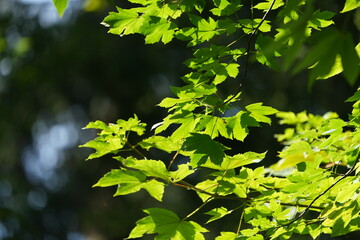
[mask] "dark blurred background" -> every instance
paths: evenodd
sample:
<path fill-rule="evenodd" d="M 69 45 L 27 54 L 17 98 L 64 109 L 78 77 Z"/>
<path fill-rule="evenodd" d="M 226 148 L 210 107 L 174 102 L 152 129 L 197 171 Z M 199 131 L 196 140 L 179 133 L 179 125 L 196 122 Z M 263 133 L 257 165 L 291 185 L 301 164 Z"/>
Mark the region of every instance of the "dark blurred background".
<path fill-rule="evenodd" d="M 166 112 L 155 106 L 164 96 L 171 96 L 169 85 L 182 85 L 178 78 L 187 72 L 182 62 L 191 55 L 191 50 L 186 48 L 184 43 L 175 42 L 165 46 L 161 44 L 145 45 L 142 36 L 131 36 L 123 37 L 107 34 L 107 29 L 99 24 L 109 11 L 116 10 L 105 0 L 70 0 L 70 7 L 60 20 L 50 0 L 0 0 L 0 239 L 88 240 L 123 239 L 135 225 L 135 221 L 144 216 L 140 209 L 161 205 L 144 192 L 122 197 L 113 198 L 114 188 L 91 188 L 98 179 L 111 169 L 117 167 L 116 162 L 107 157 L 87 162 L 83 161 L 91 151 L 77 146 L 95 137 L 95 132 L 81 129 L 90 121 L 101 120 L 105 122 L 114 122 L 119 118 L 127 119 L 135 113 L 149 126 L 160 121 Z M 316 83 L 311 92 L 307 91 L 307 77 L 304 73 L 294 76 L 284 73 L 275 73 L 255 62 L 250 65 L 248 77 L 244 86 L 243 102 L 238 106 L 261 101 L 278 109 L 298 112 L 305 110 L 319 114 L 334 110 L 346 118 L 352 105 L 343 103 L 355 90 L 356 86 L 350 87 L 341 76 Z M 279 128 L 275 125 L 271 128 L 267 126 L 253 131 L 246 141 L 233 146 L 241 151 L 249 150 L 262 152 L 269 150 L 267 161 L 272 162 L 281 146 L 276 145 L 273 135 Z M 199 202 L 194 193 L 171 188 L 165 197 L 165 206 L 185 215 L 198 206 Z M 210 224 L 205 227 L 219 231 L 232 231 L 233 219 L 229 218 L 218 228 Z M 339 10 L 342 6 L 336 1 L 325 1 L 328 9 Z M 354 16 L 350 26 L 354 33 L 355 39 L 359 40 L 359 34 Z M 223 92 L 230 92 L 238 84 L 234 79 Z M 114 1 L 121 4 L 125 1 Z"/>

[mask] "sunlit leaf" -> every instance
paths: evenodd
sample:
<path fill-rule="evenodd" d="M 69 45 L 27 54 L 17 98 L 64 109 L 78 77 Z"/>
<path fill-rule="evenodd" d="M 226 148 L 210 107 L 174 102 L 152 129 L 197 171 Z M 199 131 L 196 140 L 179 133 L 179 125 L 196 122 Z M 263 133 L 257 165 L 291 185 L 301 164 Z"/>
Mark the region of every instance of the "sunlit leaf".
<path fill-rule="evenodd" d="M 266 0 L 266 1 L 259 3 L 253 7 L 256 9 L 263 10 L 267 10 L 269 9 L 271 5 L 273 0 Z M 275 0 L 275 2 L 272 8 L 274 10 L 284 5 L 284 2 L 281 0 Z"/>
<path fill-rule="evenodd" d="M 160 178 L 164 180 L 168 180 L 169 178 L 169 173 L 165 166 L 164 162 L 163 162 L 159 160 L 138 160 L 126 165 L 129 167 L 134 168 L 140 170 L 148 176 Z"/>
<path fill-rule="evenodd" d="M 178 164 L 178 169 L 175 171 L 170 171 L 170 177 L 172 182 L 177 182 L 182 180 L 188 176 L 194 173 L 195 171 L 195 170 L 191 168 L 188 164 L 180 164 L 179 166 Z"/>
<path fill-rule="evenodd" d="M 341 12 L 342 13 L 344 13 L 355 9 L 359 7 L 360 7 L 360 0 L 346 0 L 344 7 Z"/>
<path fill-rule="evenodd" d="M 238 236 L 239 235 L 233 232 L 221 232 L 221 235 L 215 238 L 217 240 L 236 240 Z"/>
<path fill-rule="evenodd" d="M 200 240 L 205 239 L 202 233 L 207 232 L 207 230 L 196 223 L 191 221 L 182 221 L 176 214 L 171 211 L 165 209 L 157 208 L 150 208 L 143 211 L 150 216 L 145 217 L 141 219 L 136 223 L 136 227 L 132 230 L 128 238 L 138 238 L 143 236 L 146 234 L 157 234 L 156 239 L 173 239 L 177 240 L 196 239 Z"/>
<path fill-rule="evenodd" d="M 70 0 L 52 0 L 55 6 L 60 17 L 62 16 L 64 12 L 68 5 L 68 1 Z"/>
<path fill-rule="evenodd" d="M 110 28 L 109 33 L 120 35 L 127 35 L 137 33 L 139 33 L 142 25 L 145 24 L 145 20 L 143 17 L 139 17 L 138 13 L 132 10 L 117 8 L 117 12 L 110 12 L 108 16 L 103 20 L 102 24 Z"/>
<path fill-rule="evenodd" d="M 269 124 L 271 123 L 271 119 L 268 117 L 266 116 L 274 114 L 278 112 L 277 110 L 271 107 L 261 105 L 263 104 L 261 103 L 256 103 L 254 104 L 253 104 L 246 106 L 246 109 L 251 113 L 250 116 L 257 120 L 256 121 L 260 122 L 264 122 Z"/>
<path fill-rule="evenodd" d="M 219 219 L 231 213 L 232 211 L 233 210 L 229 210 L 224 207 L 218 207 L 220 208 L 216 208 L 211 210 L 205 213 L 207 214 L 211 216 L 213 216 L 205 223 L 209 223 L 211 222 Z"/>
<path fill-rule="evenodd" d="M 220 165 L 219 164 L 215 164 L 209 161 L 208 161 L 200 166 L 219 170 L 228 170 L 237 168 L 246 165 L 255 163 L 259 163 L 265 156 L 266 153 L 261 153 L 247 152 L 243 154 L 239 154 L 232 156 L 225 156 L 225 157 Z"/>

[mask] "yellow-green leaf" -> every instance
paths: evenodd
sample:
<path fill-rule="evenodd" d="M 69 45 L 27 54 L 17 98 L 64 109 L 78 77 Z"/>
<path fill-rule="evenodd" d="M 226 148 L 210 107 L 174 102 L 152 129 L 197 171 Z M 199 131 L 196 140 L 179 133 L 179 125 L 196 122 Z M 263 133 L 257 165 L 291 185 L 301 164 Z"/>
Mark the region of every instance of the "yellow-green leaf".
<path fill-rule="evenodd" d="M 68 0 L 53 0 L 53 2 L 57 10 L 60 17 L 62 16 L 64 12 L 68 5 Z"/>
<path fill-rule="evenodd" d="M 343 10 L 342 9 L 341 13 L 344 13 L 355 9 L 359 7 L 360 7 L 360 0 L 346 0 Z"/>

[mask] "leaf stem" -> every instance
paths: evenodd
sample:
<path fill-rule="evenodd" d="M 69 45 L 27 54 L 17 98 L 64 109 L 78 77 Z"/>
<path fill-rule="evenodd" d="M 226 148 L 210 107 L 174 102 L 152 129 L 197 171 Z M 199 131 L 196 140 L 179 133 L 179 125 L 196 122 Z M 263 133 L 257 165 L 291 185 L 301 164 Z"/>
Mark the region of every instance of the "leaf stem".
<path fill-rule="evenodd" d="M 134 146 L 128 142 L 126 142 L 127 147 L 128 146 L 142 158 L 147 159 L 145 155 L 142 153 Z"/>
<path fill-rule="evenodd" d="M 212 198 L 208 198 L 205 202 L 204 200 L 204 204 L 203 202 L 200 206 L 190 213 L 185 217 L 181 220 L 182 222 L 194 215 L 196 213 L 203 208 L 206 204 L 212 200 L 214 199 Z"/>
<path fill-rule="evenodd" d="M 244 215 L 244 209 L 241 213 L 239 221 L 238 226 L 236 233 L 238 235 L 240 231 L 242 223 L 242 222 Z"/>
<path fill-rule="evenodd" d="M 167 168 L 167 170 L 170 170 L 170 168 L 174 161 L 178 155 L 180 150 L 178 150 L 172 158 Z"/>

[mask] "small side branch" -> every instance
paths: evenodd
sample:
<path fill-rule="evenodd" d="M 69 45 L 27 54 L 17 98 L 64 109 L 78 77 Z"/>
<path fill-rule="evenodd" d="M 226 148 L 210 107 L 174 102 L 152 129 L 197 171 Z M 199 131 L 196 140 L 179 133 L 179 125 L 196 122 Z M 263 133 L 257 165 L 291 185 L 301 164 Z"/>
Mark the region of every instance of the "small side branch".
<path fill-rule="evenodd" d="M 222 103 L 219 107 L 223 106 L 231 101 L 237 94 L 241 92 L 242 86 L 247 76 L 249 60 L 250 56 L 250 49 L 252 41 L 257 32 L 264 22 L 269 13 L 272 9 L 274 5 L 276 0 L 273 0 L 271 3 L 270 7 L 267 9 L 261 20 L 255 29 L 251 32 L 248 42 L 246 50 L 246 59 L 244 73 L 242 79 L 241 79 L 239 87 L 236 93 L 230 98 L 226 101 Z M 233 41 L 232 45 L 234 43 Z"/>

